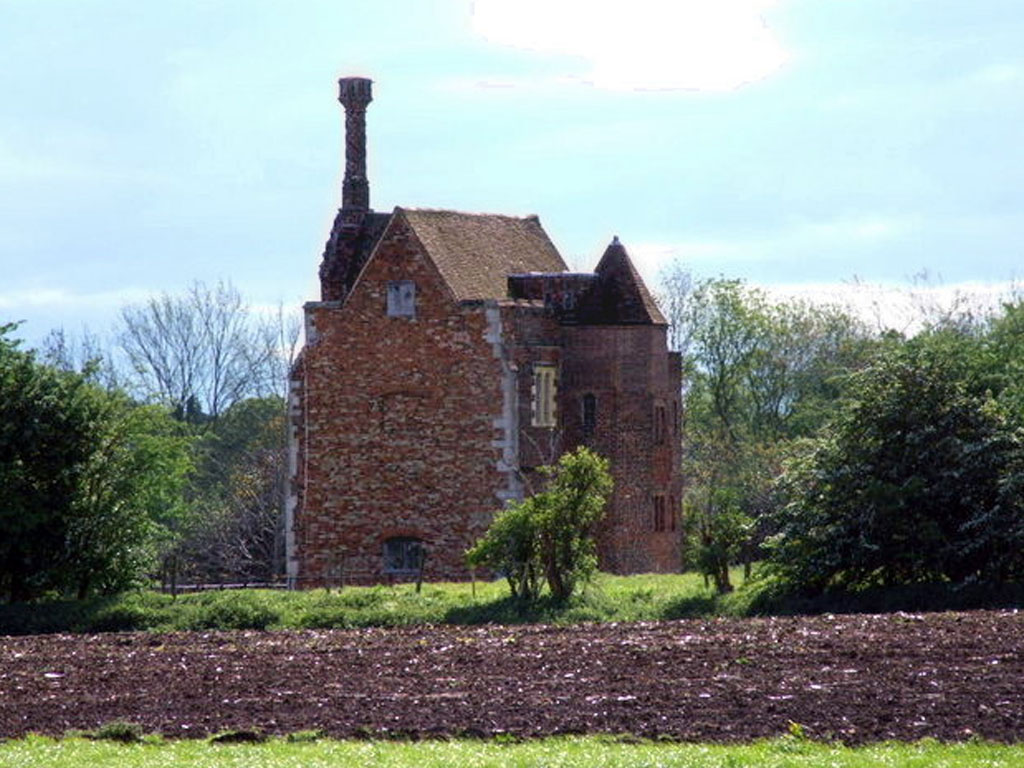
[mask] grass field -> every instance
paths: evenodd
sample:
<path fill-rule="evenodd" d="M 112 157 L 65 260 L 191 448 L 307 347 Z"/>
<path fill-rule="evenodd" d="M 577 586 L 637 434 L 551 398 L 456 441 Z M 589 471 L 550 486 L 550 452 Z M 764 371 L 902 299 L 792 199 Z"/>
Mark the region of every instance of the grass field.
<path fill-rule="evenodd" d="M 730 601 L 739 604 L 744 591 L 720 599 L 696 574 L 619 577 L 600 574 L 581 596 L 561 604 L 542 598 L 536 605 L 525 605 L 510 598 L 505 581 L 488 582 L 424 584 L 418 594 L 412 584 L 290 592 L 275 590 L 226 590 L 170 596 L 149 590 L 84 601 L 57 601 L 27 605 L 0 605 L 0 634 L 29 634 L 64 631 L 84 632 L 138 630 L 271 629 L 341 628 L 449 623 L 457 624 L 660 620 L 725 612 Z"/>
<path fill-rule="evenodd" d="M 697 573 L 623 576 L 599 574 L 583 594 L 561 604 L 545 598 L 530 606 L 510 598 L 505 581 L 425 584 L 418 594 L 412 584 L 291 592 L 276 590 L 223 590 L 172 596 L 148 590 L 83 601 L 51 601 L 29 604 L 0 605 L 0 634 L 23 634 L 143 630 L 158 631 L 222 629 L 287 629 L 389 627 L 423 624 L 553 623 L 654 621 L 707 616 L 742 616 L 756 614 L 877 612 L 1014 607 L 1024 605 L 1024 585 L 1008 585 L 999 590 L 958 588 L 947 585 L 924 585 L 805 599 L 779 593 L 778 584 L 764 578 L 745 583 L 738 567 L 731 576 L 738 589 L 727 595 L 717 595 Z"/>
<path fill-rule="evenodd" d="M 436 768 L 499 766 L 559 766 L 567 768 L 670 766 L 710 768 L 827 766 L 838 768 L 877 766 L 922 767 L 926 766 L 979 767 L 1018 766 L 1024 764 L 1024 745 L 1011 746 L 983 743 L 945 744 L 928 741 L 913 744 L 887 743 L 858 748 L 821 744 L 797 738 L 788 738 L 748 745 L 708 745 L 647 743 L 631 744 L 600 737 L 558 738 L 507 744 L 478 741 L 399 742 L 307 740 L 272 740 L 259 744 L 218 745 L 202 741 L 182 741 L 127 744 L 72 738 L 57 740 L 31 736 L 23 740 L 0 743 L 0 764 L 6 768 L 87 768 L 95 766 L 126 768 L 152 768 L 187 765 L 193 768 L 229 768 L 355 766 Z"/>

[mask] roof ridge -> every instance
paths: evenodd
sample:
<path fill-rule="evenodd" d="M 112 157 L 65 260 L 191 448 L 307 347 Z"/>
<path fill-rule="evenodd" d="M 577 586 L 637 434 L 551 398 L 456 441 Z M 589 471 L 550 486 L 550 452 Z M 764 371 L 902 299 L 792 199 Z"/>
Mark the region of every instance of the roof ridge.
<path fill-rule="evenodd" d="M 476 211 L 466 211 L 454 209 L 422 207 L 396 206 L 396 211 L 399 210 L 405 212 L 435 214 L 452 214 L 461 216 L 499 218 L 519 221 L 530 220 L 539 220 L 539 215 L 534 213 L 519 215 L 497 213 Z"/>

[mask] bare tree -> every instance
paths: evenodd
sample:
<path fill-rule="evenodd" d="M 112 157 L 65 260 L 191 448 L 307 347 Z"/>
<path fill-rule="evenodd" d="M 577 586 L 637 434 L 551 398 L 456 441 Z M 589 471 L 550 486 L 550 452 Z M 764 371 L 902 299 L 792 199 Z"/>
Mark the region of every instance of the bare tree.
<path fill-rule="evenodd" d="M 283 310 L 279 323 L 255 317 L 233 284 L 221 282 L 212 288 L 195 281 L 182 297 L 163 294 L 140 305 L 129 305 L 122 309 L 118 340 L 134 375 L 134 387 L 141 396 L 167 403 L 187 416 L 205 416 L 215 421 L 230 405 L 247 397 L 282 394 L 284 362 L 282 345 L 285 335 Z"/>
<path fill-rule="evenodd" d="M 669 348 L 674 351 L 681 352 L 685 357 L 688 353 L 691 342 L 692 328 L 688 320 L 688 309 L 694 289 L 693 277 L 690 271 L 684 267 L 681 261 L 675 260 L 664 267 L 659 274 L 660 287 L 657 298 L 669 324 L 668 335 Z"/>
<path fill-rule="evenodd" d="M 107 344 L 84 325 L 80 333 L 69 332 L 63 327 L 52 329 L 43 340 L 39 349 L 42 361 L 58 369 L 81 374 L 91 381 L 109 390 L 123 388 L 122 372 L 118 369 L 114 357 Z"/>

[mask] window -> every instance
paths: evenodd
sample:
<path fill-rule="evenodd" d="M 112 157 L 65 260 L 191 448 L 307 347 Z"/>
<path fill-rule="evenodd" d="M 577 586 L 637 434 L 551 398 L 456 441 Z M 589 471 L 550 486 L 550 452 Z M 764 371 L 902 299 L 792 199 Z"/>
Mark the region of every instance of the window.
<path fill-rule="evenodd" d="M 676 502 L 676 497 L 673 495 L 669 497 L 668 519 L 669 531 L 675 531 L 677 527 L 677 519 L 679 516 L 679 509 Z"/>
<path fill-rule="evenodd" d="M 656 532 L 662 532 L 666 530 L 666 520 L 665 497 L 661 494 L 653 496 L 653 530 Z"/>
<path fill-rule="evenodd" d="M 595 430 L 597 417 L 596 410 L 596 399 L 595 395 L 591 393 L 586 393 L 582 399 L 582 424 L 584 436 L 588 437 L 592 436 Z"/>
<path fill-rule="evenodd" d="M 419 570 L 422 559 L 425 559 L 426 550 L 421 540 L 413 537 L 395 537 L 385 540 L 383 549 L 384 573 L 415 572 Z"/>
<path fill-rule="evenodd" d="M 667 431 L 666 410 L 663 404 L 656 404 L 654 408 L 654 443 L 661 444 L 665 442 Z"/>
<path fill-rule="evenodd" d="M 415 317 L 415 283 L 411 281 L 389 281 L 387 285 L 387 315 L 399 317 Z"/>
<path fill-rule="evenodd" d="M 556 423 L 556 368 L 552 365 L 534 365 L 532 425 L 538 427 L 554 427 Z"/>

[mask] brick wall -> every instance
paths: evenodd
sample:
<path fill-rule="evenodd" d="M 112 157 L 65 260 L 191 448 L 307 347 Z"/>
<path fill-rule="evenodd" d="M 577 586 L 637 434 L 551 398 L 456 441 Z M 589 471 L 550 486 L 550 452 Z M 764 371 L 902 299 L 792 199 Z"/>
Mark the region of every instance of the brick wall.
<path fill-rule="evenodd" d="M 312 586 L 336 580 L 342 568 L 346 583 L 372 583 L 394 578 L 383 570 L 383 543 L 391 535 L 421 538 L 429 548 L 425 577 L 432 580 L 466 578 L 463 551 L 485 532 L 509 479 L 498 469 L 501 457 L 502 362 L 495 358 L 484 305 L 458 305 L 416 239 L 397 216 L 384 234 L 375 254 L 343 307 L 329 301 L 306 305 L 313 340 L 301 356 L 301 412 L 296 429 L 304 433 L 296 478 L 298 503 L 294 521 L 296 550 L 295 574 L 298 586 Z M 416 286 L 415 317 L 387 317 L 387 282 L 410 279 Z"/>
<path fill-rule="evenodd" d="M 665 327 L 652 325 L 582 325 L 565 327 L 562 400 L 565 449 L 583 443 L 610 460 L 615 486 L 609 509 L 597 535 L 601 568 L 618 573 L 679 571 L 681 564 L 681 533 L 678 518 L 681 489 L 679 469 L 679 432 L 673 420 L 673 403 L 678 408 L 680 375 L 678 357 L 666 353 Z M 594 396 L 596 423 L 590 432 L 583 423 L 583 399 L 587 394 Z M 658 527 L 655 518 L 655 496 L 662 497 L 663 516 Z M 660 432 L 655 427 L 656 407 L 664 408 L 665 421 Z"/>

